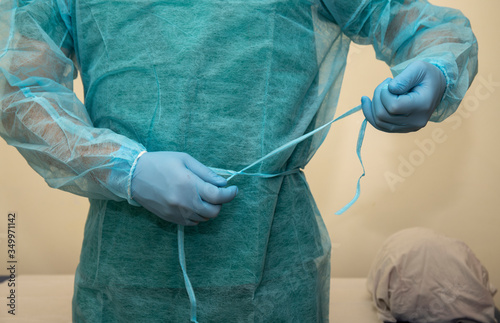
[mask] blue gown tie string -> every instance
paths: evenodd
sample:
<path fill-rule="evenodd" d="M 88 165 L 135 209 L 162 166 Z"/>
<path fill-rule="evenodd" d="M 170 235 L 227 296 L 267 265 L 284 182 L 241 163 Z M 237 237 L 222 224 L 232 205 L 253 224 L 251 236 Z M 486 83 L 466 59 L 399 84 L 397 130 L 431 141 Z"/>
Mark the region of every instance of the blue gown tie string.
<path fill-rule="evenodd" d="M 239 171 L 228 170 L 216 168 L 212 168 L 218 175 L 230 175 L 227 179 L 228 182 L 236 176 L 255 176 L 263 178 L 271 178 L 281 176 L 285 176 L 299 171 L 299 169 L 294 169 L 274 174 L 258 173 L 249 173 L 247 170 L 267 159 L 289 148 L 294 146 L 315 134 L 323 130 L 333 123 L 357 112 L 362 109 L 360 105 L 346 112 L 340 116 L 319 127 L 314 130 L 299 137 L 277 148 Z M 195 294 L 187 273 L 185 260 L 184 237 L 184 226 L 178 224 L 178 246 L 179 260 L 183 274 L 184 279 L 191 306 L 191 322 L 198 323 L 196 315 L 196 299 Z M 361 150 L 368 120 L 364 119 L 360 127 L 356 148 L 356 152 L 363 171 L 359 178 L 358 178 L 355 195 L 351 201 L 334 214 L 341 215 L 346 211 L 356 202 L 360 195 L 360 184 L 361 178 L 365 176 L 365 170 L 361 156 Z"/>

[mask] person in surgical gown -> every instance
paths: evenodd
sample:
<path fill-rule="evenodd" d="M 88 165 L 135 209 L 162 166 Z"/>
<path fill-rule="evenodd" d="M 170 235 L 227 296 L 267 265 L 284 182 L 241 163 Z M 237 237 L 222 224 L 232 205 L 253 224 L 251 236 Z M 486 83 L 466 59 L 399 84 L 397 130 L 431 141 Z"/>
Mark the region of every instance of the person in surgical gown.
<path fill-rule="evenodd" d="M 330 247 L 328 235 L 301 168 L 305 167 L 327 134 L 316 134 L 293 148 L 260 163 L 251 172 L 278 175 L 273 177 L 238 175 L 229 184 L 209 169 L 238 170 L 285 143 L 333 119 L 351 41 L 373 45 L 378 57 L 390 66 L 396 79 L 383 81 L 370 98 L 363 97 L 363 112 L 370 123 L 379 130 L 394 132 L 416 131 L 430 121 L 441 121 L 455 111 L 477 72 L 477 44 L 467 19 L 457 10 L 433 6 L 424 0 L 409 1 L 369 0 L 196 0 L 121 0 L 40 0 L 24 1 L 0 0 L 0 135 L 16 148 L 49 185 L 91 199 L 79 265 L 76 271 L 73 305 L 73 322 L 189 322 L 190 304 L 178 258 L 177 225 L 185 225 L 185 250 L 187 271 L 197 299 L 197 317 L 200 322 L 328 322 Z M 78 70 L 84 85 L 85 103 L 78 101 L 71 88 Z"/>

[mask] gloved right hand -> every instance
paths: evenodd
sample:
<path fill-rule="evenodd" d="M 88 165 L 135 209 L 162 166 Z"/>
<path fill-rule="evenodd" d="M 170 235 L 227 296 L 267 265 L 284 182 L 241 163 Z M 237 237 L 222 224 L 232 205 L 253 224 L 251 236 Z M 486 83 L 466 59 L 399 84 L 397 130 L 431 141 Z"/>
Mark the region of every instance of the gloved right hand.
<path fill-rule="evenodd" d="M 214 218 L 219 214 L 222 204 L 230 202 L 238 192 L 237 186 L 226 187 L 227 181 L 186 153 L 172 152 L 149 152 L 144 154 L 139 158 L 134 172 L 132 176 L 131 189 L 132 199 L 148 210 L 164 220 L 178 224 L 191 226 Z"/>

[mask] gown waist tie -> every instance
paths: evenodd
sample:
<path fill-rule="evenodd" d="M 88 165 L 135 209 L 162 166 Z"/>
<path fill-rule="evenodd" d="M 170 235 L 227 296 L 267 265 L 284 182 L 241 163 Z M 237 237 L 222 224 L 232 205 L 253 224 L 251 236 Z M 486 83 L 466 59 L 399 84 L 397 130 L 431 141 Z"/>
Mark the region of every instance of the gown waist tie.
<path fill-rule="evenodd" d="M 264 178 L 270 178 L 289 175 L 299 172 L 301 168 L 296 168 L 277 173 L 265 174 L 267 173 L 253 173 L 247 172 L 247 170 L 268 158 L 298 144 L 318 132 L 323 130 L 333 123 L 357 112 L 361 110 L 361 106 L 357 106 L 336 118 L 310 132 L 287 143 L 277 148 L 239 171 L 228 170 L 217 168 L 210 168 L 219 175 L 228 175 L 227 182 L 236 176 L 254 176 Z M 188 277 L 185 262 L 184 237 L 184 225 L 178 225 L 178 248 L 179 260 L 183 274 L 184 279 L 191 306 L 191 322 L 198 323 L 196 316 L 196 299 L 193 288 Z M 365 176 L 365 170 L 361 156 L 361 150 L 367 123 L 365 118 L 361 125 L 357 141 L 356 152 L 363 171 L 358 180 L 355 195 L 351 201 L 334 214 L 340 215 L 350 208 L 357 200 L 360 194 L 360 179 Z"/>

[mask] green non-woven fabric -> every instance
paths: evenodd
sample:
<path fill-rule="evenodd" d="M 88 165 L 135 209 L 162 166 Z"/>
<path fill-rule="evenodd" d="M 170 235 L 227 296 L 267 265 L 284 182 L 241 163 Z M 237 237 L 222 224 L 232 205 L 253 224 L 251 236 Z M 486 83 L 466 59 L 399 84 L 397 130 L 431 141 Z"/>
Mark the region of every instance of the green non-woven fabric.
<path fill-rule="evenodd" d="M 366 44 L 373 44 L 377 54 L 398 73 L 412 60 L 419 59 L 437 64 L 447 76 L 447 91 L 432 120 L 440 121 L 455 110 L 477 71 L 477 46 L 467 19 L 456 10 L 431 6 L 426 1 L 214 0 L 141 1 L 53 0 L 14 1 L 2 0 L 0 4 L 0 134 L 8 143 L 16 147 L 34 169 L 43 176 L 50 186 L 88 197 L 91 201 L 79 265 L 76 272 L 72 319 L 77 322 L 187 322 L 190 318 L 190 305 L 178 259 L 176 225 L 160 219 L 139 206 L 130 198 L 130 179 L 136 157 L 143 151 L 179 151 L 188 153 L 207 166 L 237 171 L 282 145 L 333 119 L 351 39 Z M 238 176 L 231 181 L 240 188 L 237 198 L 225 205 L 217 219 L 185 229 L 186 266 L 197 298 L 198 322 L 328 322 L 330 255 L 329 237 L 302 171 L 287 175 L 273 178 Z M 318 133 L 300 144 L 257 165 L 254 172 L 272 174 L 305 167 L 327 134 Z M 85 105 L 72 93 L 72 80 L 79 70 L 85 89 Z"/>

